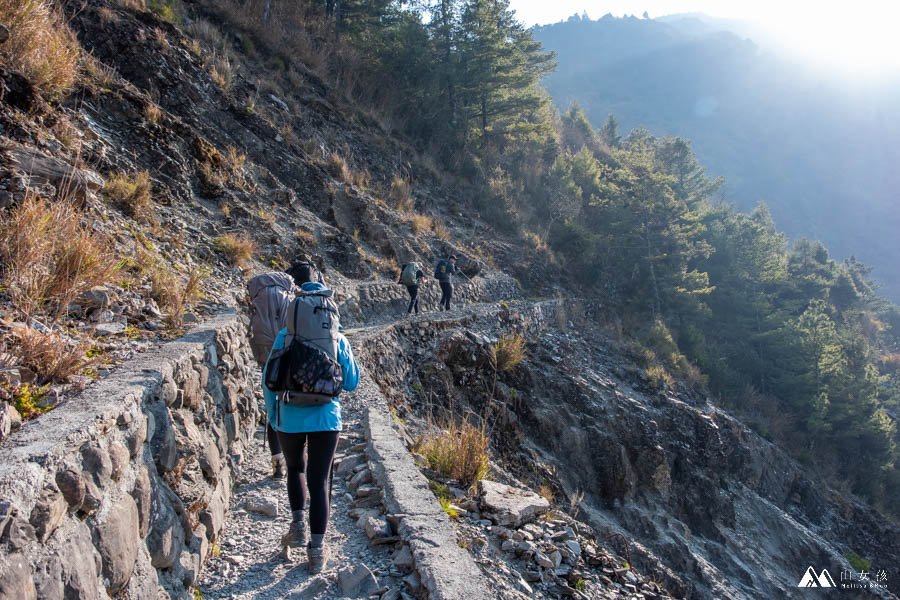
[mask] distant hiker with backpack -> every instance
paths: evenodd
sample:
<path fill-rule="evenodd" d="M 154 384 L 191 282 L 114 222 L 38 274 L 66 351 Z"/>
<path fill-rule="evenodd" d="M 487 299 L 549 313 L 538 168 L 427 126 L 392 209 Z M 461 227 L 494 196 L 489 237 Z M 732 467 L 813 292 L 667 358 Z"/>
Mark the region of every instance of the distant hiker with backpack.
<path fill-rule="evenodd" d="M 324 539 L 330 512 L 329 484 L 342 421 L 339 392 L 355 390 L 359 381 L 359 368 L 348 341 L 340 331 L 338 308 L 333 299 L 334 292 L 318 281 L 315 271 L 304 270 L 292 273 L 301 289 L 288 308 L 284 327 L 277 335 L 264 373 L 263 388 L 269 423 L 276 431 L 287 462 L 287 492 L 293 520 L 281 540 L 283 548 L 296 548 L 306 545 L 309 571 L 315 573 L 322 572 L 328 557 Z M 309 541 L 307 537 L 306 517 L 307 501 L 309 512 Z"/>
<path fill-rule="evenodd" d="M 410 262 L 403 265 L 398 282 L 406 287 L 410 297 L 408 309 L 406 314 L 411 314 L 414 308 L 417 315 L 419 311 L 418 295 L 420 283 L 426 278 L 417 262 Z"/>
<path fill-rule="evenodd" d="M 438 309 L 449 310 L 453 291 L 451 276 L 460 272 L 456 267 L 457 257 L 451 254 L 448 258 L 440 260 L 436 263 L 434 277 L 439 283 L 442 293 Z"/>
<path fill-rule="evenodd" d="M 250 347 L 254 358 L 261 369 L 263 369 L 278 333 L 284 326 L 284 317 L 288 307 L 294 297 L 295 285 L 294 279 L 286 273 L 278 272 L 271 272 L 255 276 L 248 283 L 248 292 L 250 307 Z M 280 479 L 286 475 L 286 465 L 277 434 L 268 423 L 266 430 L 269 449 L 272 455 L 273 478 Z"/>

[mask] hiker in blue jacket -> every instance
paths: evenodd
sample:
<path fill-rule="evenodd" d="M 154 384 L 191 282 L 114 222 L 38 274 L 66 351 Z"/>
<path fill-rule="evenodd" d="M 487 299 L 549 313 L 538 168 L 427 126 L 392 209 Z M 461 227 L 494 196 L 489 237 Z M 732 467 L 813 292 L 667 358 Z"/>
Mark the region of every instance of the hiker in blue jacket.
<path fill-rule="evenodd" d="M 288 404 L 280 400 L 277 394 L 266 387 L 264 373 L 263 390 L 269 422 L 276 431 L 287 463 L 287 487 L 293 522 L 282 539 L 283 547 L 307 547 L 310 573 L 318 573 L 323 569 L 328 558 L 324 540 L 330 511 L 329 484 L 332 466 L 342 425 L 340 398 L 335 396 L 330 403 L 312 406 Z M 359 367 L 354 357 L 349 343 L 343 334 L 338 334 L 337 360 L 342 370 L 344 391 L 353 391 L 359 383 Z M 312 292 L 328 290 L 310 272 L 301 286 L 301 292 Z M 284 349 L 287 327 L 279 331 L 272 350 Z M 308 497 L 310 538 L 307 546 L 305 511 Z M 308 453 L 304 462 L 304 447 Z"/>

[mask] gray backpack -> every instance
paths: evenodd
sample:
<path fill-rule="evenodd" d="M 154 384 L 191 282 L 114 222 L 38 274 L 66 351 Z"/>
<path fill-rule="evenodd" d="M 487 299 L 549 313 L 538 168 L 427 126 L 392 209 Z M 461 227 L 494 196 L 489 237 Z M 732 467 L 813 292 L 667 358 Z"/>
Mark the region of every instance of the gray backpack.
<path fill-rule="evenodd" d="M 342 370 L 338 361 L 338 351 L 340 332 L 339 310 L 333 299 L 334 291 L 325 289 L 311 292 L 300 292 L 287 309 L 287 333 L 283 350 L 274 350 L 266 368 L 266 386 L 278 394 L 279 399 L 287 404 L 302 405 L 318 405 L 327 403 L 340 394 L 343 382 Z"/>
<path fill-rule="evenodd" d="M 254 358 L 261 367 L 265 364 L 278 332 L 285 326 L 285 317 L 287 309 L 294 296 L 294 283 L 292 278 L 285 273 L 271 272 L 254 277 L 248 283 L 248 294 L 250 298 L 250 346 Z"/>
<path fill-rule="evenodd" d="M 418 284 L 416 275 L 420 268 L 418 264 L 414 262 L 412 262 L 405 265 L 401 273 L 401 284 L 408 286 L 413 286 Z"/>

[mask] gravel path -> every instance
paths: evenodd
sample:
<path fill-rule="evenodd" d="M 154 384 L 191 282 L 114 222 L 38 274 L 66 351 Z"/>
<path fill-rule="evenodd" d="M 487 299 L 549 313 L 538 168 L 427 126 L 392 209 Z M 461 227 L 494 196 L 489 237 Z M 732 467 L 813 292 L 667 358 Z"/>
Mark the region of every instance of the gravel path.
<path fill-rule="evenodd" d="M 264 429 L 260 427 L 251 453 L 247 456 L 220 539 L 205 567 L 197 587 L 205 598 L 265 599 L 272 598 L 316 599 L 335 598 L 341 595 L 337 581 L 337 572 L 348 565 L 366 564 L 379 579 L 390 572 L 390 550 L 384 546 L 371 546 L 364 532 L 350 515 L 352 504 L 344 478 L 335 476 L 332 500 L 332 511 L 326 538 L 331 557 L 324 572 L 311 577 L 307 571 L 305 549 L 292 550 L 291 560 L 284 559 L 280 552 L 280 538 L 289 526 L 290 514 L 285 483 L 271 479 L 270 453 L 264 443 Z M 360 400 L 353 394 L 347 394 L 342 399 L 345 427 L 339 448 L 344 449 L 363 440 Z M 271 517 L 247 511 L 248 504 L 267 500 L 277 505 L 277 517 Z M 339 458 L 345 450 L 339 450 Z"/>

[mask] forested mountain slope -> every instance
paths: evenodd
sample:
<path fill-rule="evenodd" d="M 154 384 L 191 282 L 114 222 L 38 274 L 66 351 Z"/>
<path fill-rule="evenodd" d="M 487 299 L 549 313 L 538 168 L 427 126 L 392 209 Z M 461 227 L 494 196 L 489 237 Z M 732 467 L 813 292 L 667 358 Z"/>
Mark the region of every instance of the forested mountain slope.
<path fill-rule="evenodd" d="M 655 20 L 605 17 L 595 21 L 574 17 L 565 22 L 535 28 L 534 36 L 557 55 L 558 68 L 544 80 L 558 107 L 565 111 L 573 101 L 581 104 L 594 126 L 600 126 L 611 113 L 625 132 L 644 126 L 654 134 L 685 136 L 709 172 L 727 177 L 722 196 L 742 209 L 750 210 L 761 200 L 768 204 L 778 227 L 795 239 L 803 237 L 822 240 L 841 259 L 852 255 L 875 268 L 874 278 L 881 284 L 883 293 L 895 299 L 900 298 L 900 272 L 896 267 L 900 251 L 893 234 L 899 223 L 896 202 L 900 181 L 894 167 L 900 154 L 900 81 L 857 77 L 843 71 L 816 69 L 737 34 L 720 29 L 728 25 L 687 17 Z"/>

